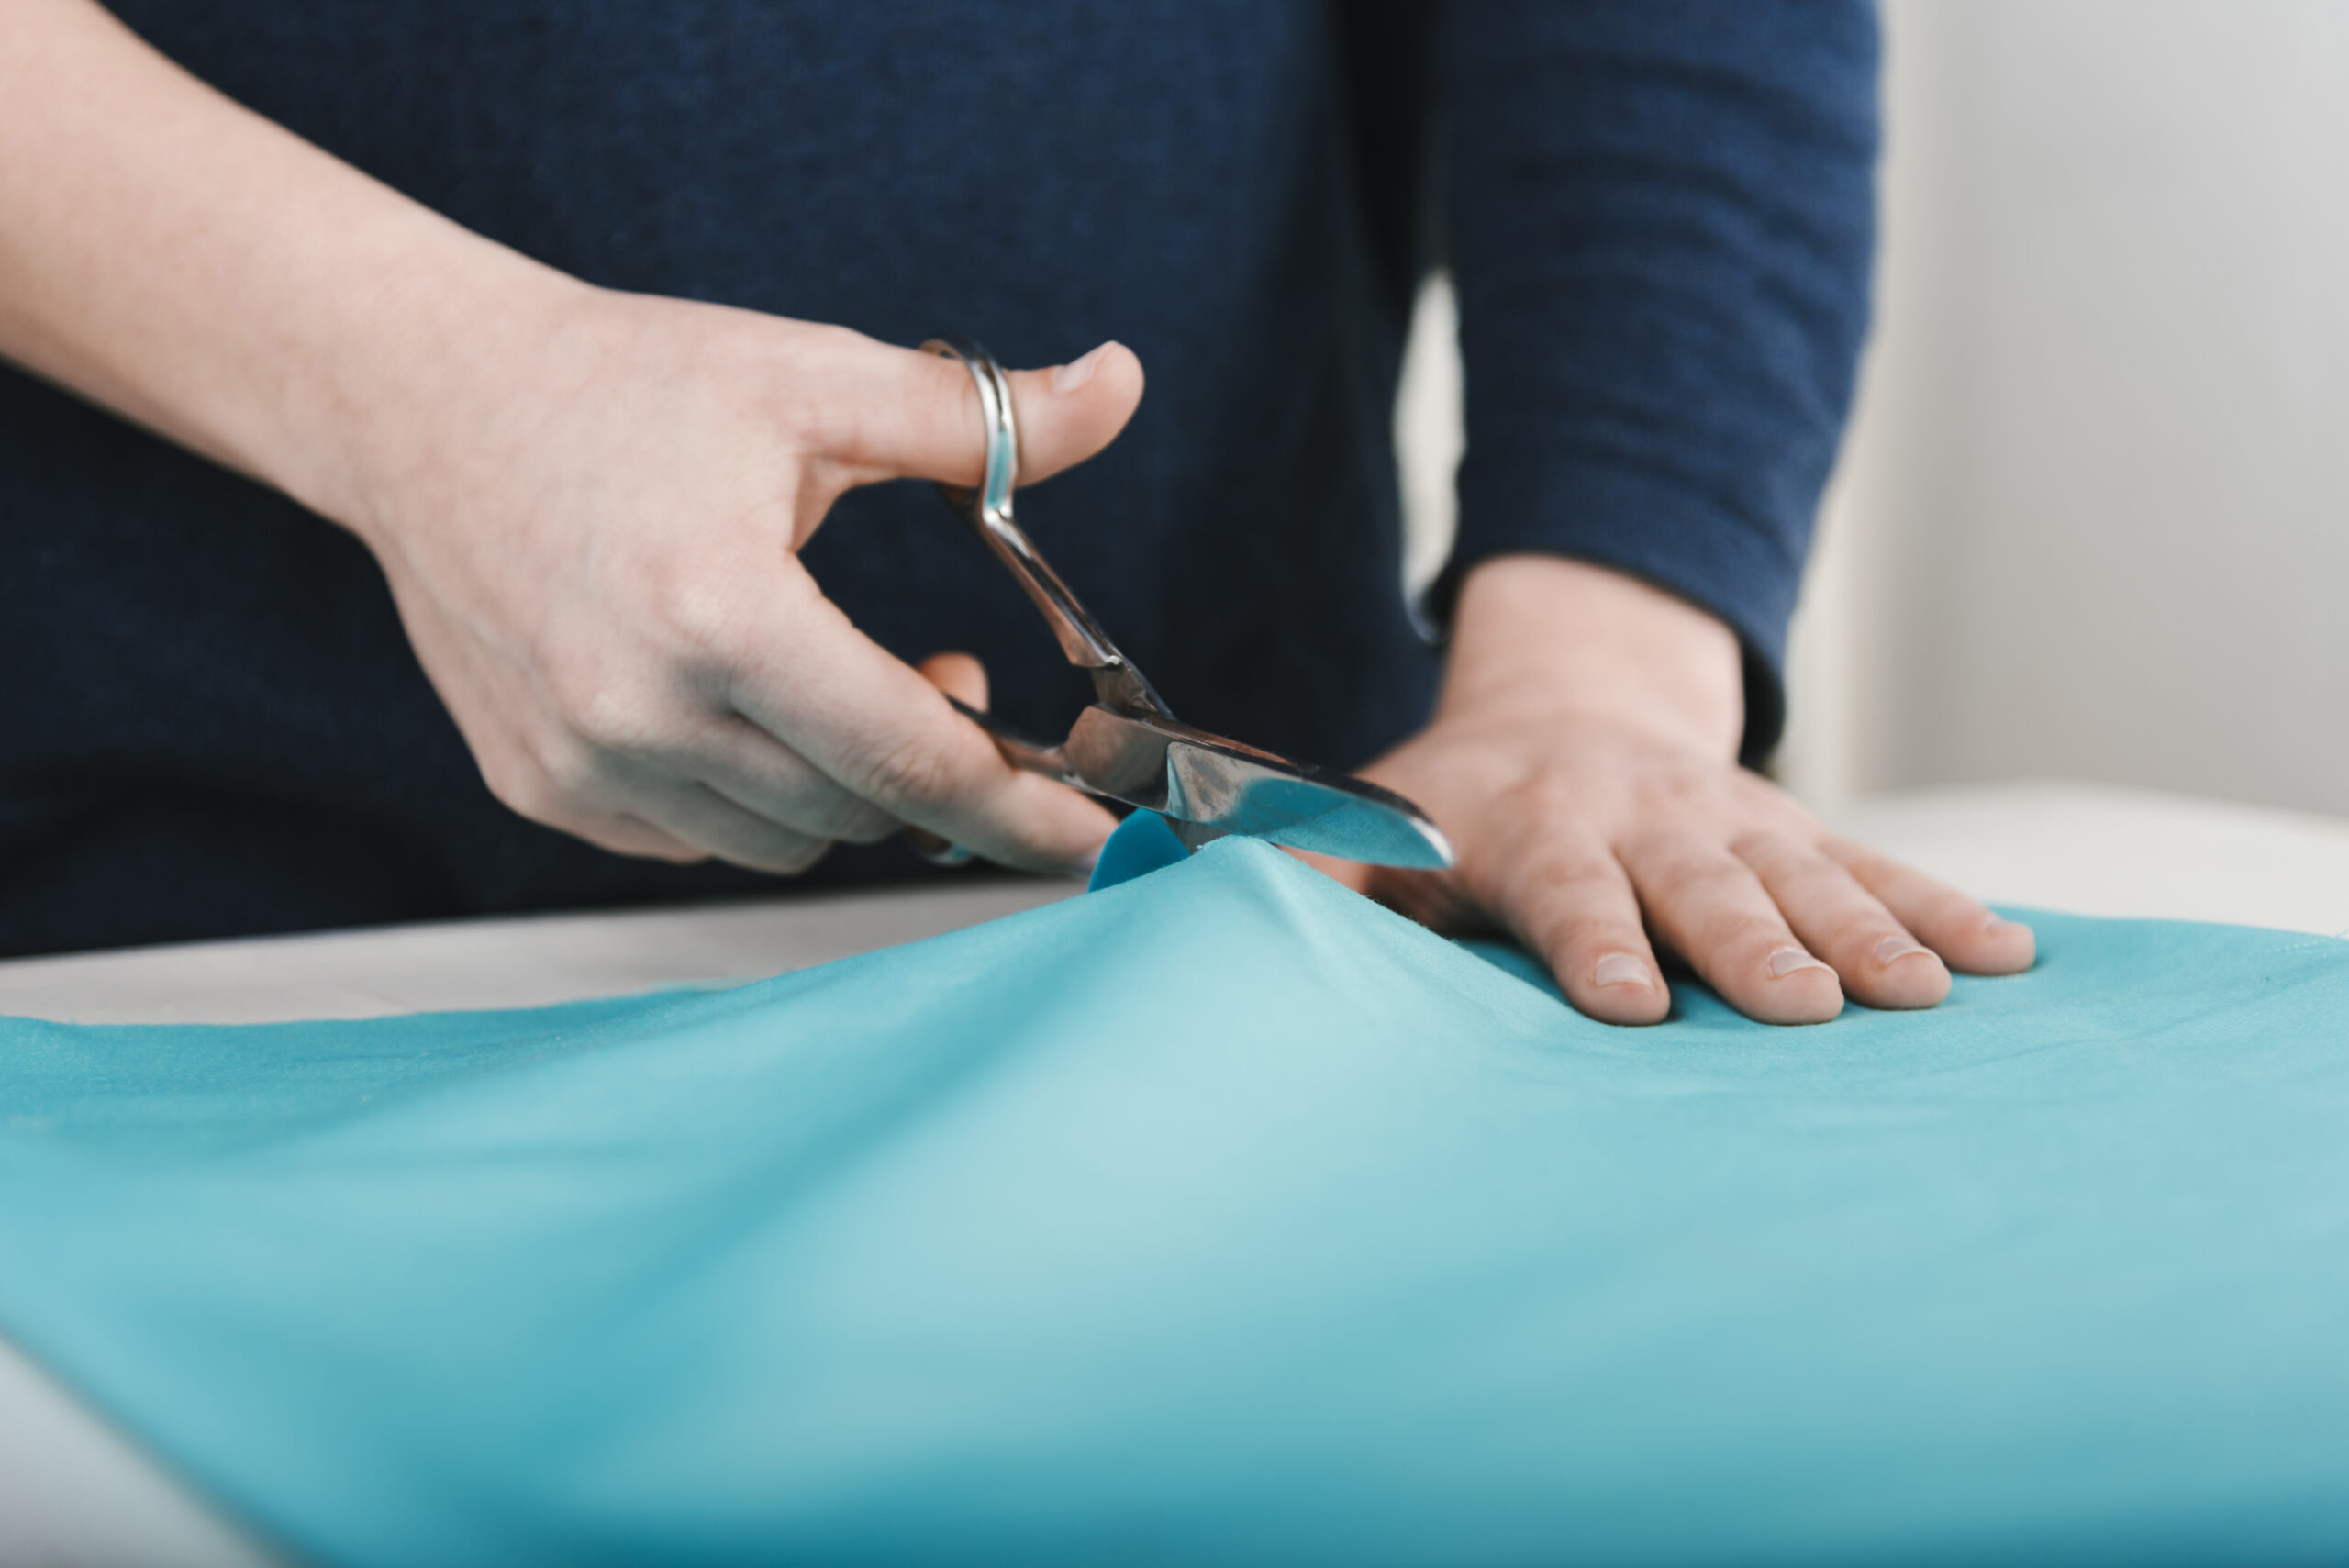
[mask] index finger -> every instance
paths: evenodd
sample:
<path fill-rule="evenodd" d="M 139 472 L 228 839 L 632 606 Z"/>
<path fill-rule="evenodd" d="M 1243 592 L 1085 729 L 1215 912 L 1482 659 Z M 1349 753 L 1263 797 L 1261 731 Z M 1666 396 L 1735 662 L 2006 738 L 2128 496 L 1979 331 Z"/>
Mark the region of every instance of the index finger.
<path fill-rule="evenodd" d="M 788 573 L 798 602 L 784 606 L 771 623 L 790 629 L 755 652 L 733 678 L 730 705 L 847 789 L 899 819 L 1014 869 L 1062 873 L 1085 864 L 1116 824 L 1106 810 L 1062 784 L 1011 768 L 985 731 L 956 713 L 938 687 L 858 630 L 802 569 Z"/>

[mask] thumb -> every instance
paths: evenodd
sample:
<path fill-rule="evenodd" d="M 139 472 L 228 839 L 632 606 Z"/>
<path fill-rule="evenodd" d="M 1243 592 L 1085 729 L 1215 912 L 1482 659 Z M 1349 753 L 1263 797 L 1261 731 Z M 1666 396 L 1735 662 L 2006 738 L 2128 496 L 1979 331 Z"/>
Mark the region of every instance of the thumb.
<path fill-rule="evenodd" d="M 829 457 L 851 485 L 909 476 L 973 486 L 984 476 L 985 430 L 977 391 L 964 364 L 935 354 L 885 346 L 868 340 L 854 372 L 841 381 L 826 433 Z M 1017 484 L 1033 484 L 1098 453 L 1123 429 L 1141 402 L 1144 379 L 1141 365 L 1131 350 L 1112 340 L 1062 366 L 1008 373 L 1019 451 Z"/>

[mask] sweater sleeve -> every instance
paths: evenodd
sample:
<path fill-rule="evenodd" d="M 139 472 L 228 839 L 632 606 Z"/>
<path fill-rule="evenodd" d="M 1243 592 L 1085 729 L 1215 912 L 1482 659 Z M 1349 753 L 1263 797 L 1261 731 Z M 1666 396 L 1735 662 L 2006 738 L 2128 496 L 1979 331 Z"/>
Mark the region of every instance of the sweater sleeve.
<path fill-rule="evenodd" d="M 1481 0 L 1443 8 L 1439 43 L 1452 260 L 1459 298 L 1468 434 L 1455 551 L 1432 599 L 1442 614 L 1468 567 L 1502 553 L 1561 553 L 1632 573 L 1706 609 L 1734 629 L 1744 651 L 1748 761 L 1766 755 L 1783 727 L 1782 653 L 1817 506 L 1848 410 L 1866 318 L 1876 136 L 1876 18 L 1864 0 Z"/>

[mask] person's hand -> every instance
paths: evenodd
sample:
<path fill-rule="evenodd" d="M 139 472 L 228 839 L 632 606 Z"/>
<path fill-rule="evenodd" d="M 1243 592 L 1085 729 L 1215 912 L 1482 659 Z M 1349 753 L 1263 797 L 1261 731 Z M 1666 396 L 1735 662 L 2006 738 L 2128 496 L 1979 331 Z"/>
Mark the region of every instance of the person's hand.
<path fill-rule="evenodd" d="M 1480 565 L 1463 586 L 1442 696 L 1431 725 L 1363 773 L 1419 804 L 1453 840 L 1459 863 L 1444 874 L 1376 870 L 1314 858 L 1326 871 L 1436 927 L 1503 927 L 1542 958 L 1575 1006 L 1598 1019 L 1629 1025 L 1662 1020 L 1670 1004 L 1653 943 L 1666 945 L 1735 1007 L 1763 1022 L 1820 1022 L 1837 1016 L 1846 995 L 1876 1008 L 1931 1007 L 1948 995 L 1950 969 L 1999 974 L 2030 966 L 2033 934 L 1933 879 L 1830 833 L 1787 795 L 1734 762 L 1742 717 L 1737 646 L 1710 617 L 1631 579 L 1564 560 L 1512 556 Z"/>
<path fill-rule="evenodd" d="M 1063 786 L 1009 768 L 980 728 L 952 712 L 940 687 L 984 700 L 984 674 L 965 657 L 920 673 L 864 637 L 820 592 L 796 555 L 845 488 L 901 476 L 976 483 L 984 432 L 970 374 L 960 363 L 828 328 L 723 307 L 592 290 L 536 285 L 448 368 L 417 372 L 424 397 L 374 400 L 362 414 L 361 474 L 324 506 L 367 541 L 384 566 L 413 647 L 499 799 L 524 816 L 620 852 L 685 862 L 709 856 L 778 873 L 804 871 L 835 840 L 870 842 L 910 824 L 1014 868 L 1062 872 L 1085 862 L 1114 824 L 1102 808 Z M 1025 484 L 1082 461 L 1113 439 L 1139 403 L 1142 372 L 1131 352 L 1109 343 L 1066 367 L 1012 374 Z"/>
<path fill-rule="evenodd" d="M 415 650 L 497 796 L 524 815 L 621 852 L 796 872 L 836 839 L 872 840 L 908 824 L 1016 867 L 1062 870 L 1083 861 L 1111 827 L 1107 813 L 1063 786 L 1013 771 L 931 682 L 861 635 L 819 592 L 795 555 L 844 488 L 901 476 L 976 483 L 984 442 L 974 388 L 962 365 L 840 330 L 741 310 L 598 291 L 458 227 L 197 82 L 90 0 L 38 0 L 12 11 L 0 74 L 0 350 L 2 355 L 286 493 L 360 536 L 382 563 Z M 1060 369 L 1012 376 L 1026 483 L 1083 460 L 1115 438 L 1141 395 L 1141 365 L 1113 343 Z M 984 690 L 967 659 L 931 670 L 960 695 Z"/>

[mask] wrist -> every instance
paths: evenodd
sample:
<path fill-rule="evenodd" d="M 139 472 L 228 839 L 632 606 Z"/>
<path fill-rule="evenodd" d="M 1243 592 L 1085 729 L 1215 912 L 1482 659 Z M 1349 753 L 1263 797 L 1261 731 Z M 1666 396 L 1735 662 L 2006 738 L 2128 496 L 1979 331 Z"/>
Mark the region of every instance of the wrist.
<path fill-rule="evenodd" d="M 1686 602 L 1625 573 L 1561 557 L 1514 555 L 1491 559 L 1472 569 L 1461 585 L 1439 711 L 1520 712 L 1527 723 L 1572 717 L 1603 721 L 1709 757 L 1735 758 L 1744 722 L 1742 657 L 1735 635 L 1719 619 Z"/>

